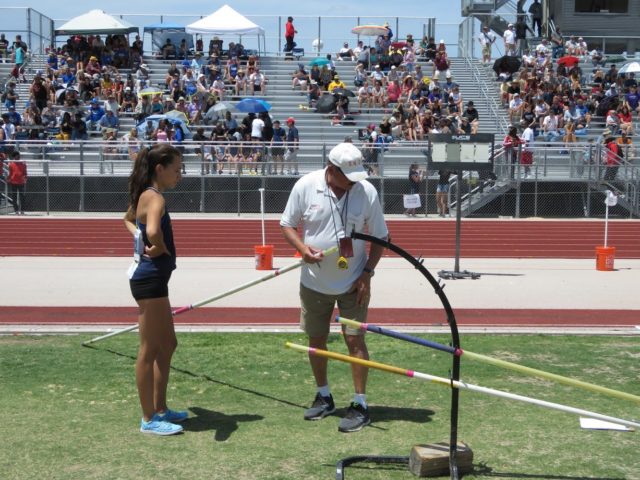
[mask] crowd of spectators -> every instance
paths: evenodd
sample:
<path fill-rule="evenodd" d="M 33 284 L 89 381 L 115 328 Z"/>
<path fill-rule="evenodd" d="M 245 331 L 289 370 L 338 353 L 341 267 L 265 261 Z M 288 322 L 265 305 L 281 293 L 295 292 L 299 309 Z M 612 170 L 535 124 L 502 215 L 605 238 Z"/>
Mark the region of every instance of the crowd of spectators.
<path fill-rule="evenodd" d="M 632 139 L 635 134 L 634 119 L 640 121 L 640 99 L 635 73 L 620 74 L 615 62 L 606 67 L 606 59 L 601 50 L 595 48 L 590 50 L 582 37 L 574 36 L 564 37 L 558 28 L 549 39 L 543 38 L 535 48 L 525 49 L 519 57 L 522 65 L 516 72 L 498 71 L 498 79 L 501 83 L 501 103 L 508 111 L 511 130 L 503 142 L 506 149 L 515 151 L 519 144 L 524 145 L 523 152 L 529 153 L 535 139 L 551 146 L 555 142 L 562 142 L 561 152 L 574 156 L 576 152 L 575 144 L 582 138 L 582 143 L 587 143 L 586 151 L 590 151 L 594 143 L 610 150 L 614 149 L 619 161 L 626 156 L 633 156 Z M 610 154 L 603 159 L 607 162 L 613 161 Z M 515 140 L 514 133 L 520 132 L 519 141 Z M 522 158 L 521 163 L 528 162 L 530 158 Z M 583 156 L 587 163 L 592 161 Z"/>

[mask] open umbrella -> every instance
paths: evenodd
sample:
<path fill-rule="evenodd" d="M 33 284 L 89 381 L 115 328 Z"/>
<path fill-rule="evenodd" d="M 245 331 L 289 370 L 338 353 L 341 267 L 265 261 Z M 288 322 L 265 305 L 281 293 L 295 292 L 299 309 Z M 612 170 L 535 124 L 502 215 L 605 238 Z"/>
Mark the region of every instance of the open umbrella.
<path fill-rule="evenodd" d="M 352 33 L 358 35 L 376 37 L 381 35 L 385 35 L 388 33 L 389 29 L 386 27 L 378 25 L 360 25 L 351 29 Z"/>
<path fill-rule="evenodd" d="M 211 108 L 214 112 L 218 112 L 229 111 L 233 108 L 232 104 L 231 104 L 227 102 L 218 102 L 212 107 Z"/>
<path fill-rule="evenodd" d="M 323 57 L 318 57 L 316 58 L 315 58 L 309 62 L 309 66 L 319 66 L 328 65 L 330 62 L 327 58 Z"/>
<path fill-rule="evenodd" d="M 141 122 L 136 127 L 140 136 L 140 138 L 144 138 L 145 131 L 147 122 L 152 122 L 153 128 L 157 128 L 160 121 L 164 119 L 174 125 L 179 125 L 182 129 L 186 139 L 192 138 L 193 134 L 189 129 L 187 124 L 180 119 L 168 117 L 166 114 L 155 114 L 147 117 Z"/>
<path fill-rule="evenodd" d="M 579 63 L 580 59 L 579 58 L 574 56 L 568 55 L 569 56 L 564 56 L 558 59 L 557 63 L 559 64 L 557 65 L 564 65 L 568 67 L 572 67 Z"/>
<path fill-rule="evenodd" d="M 245 98 L 236 104 L 235 108 L 240 111 L 246 113 L 257 113 L 270 111 L 272 107 L 269 103 L 262 99 L 254 98 Z"/>
<path fill-rule="evenodd" d="M 189 121 L 185 113 L 178 110 L 171 110 L 165 114 L 167 118 L 168 119 L 173 120 L 175 119 L 187 124 L 189 123 Z"/>
<path fill-rule="evenodd" d="M 334 88 L 332 92 L 332 94 L 337 95 L 339 95 L 347 97 L 356 97 L 356 94 L 352 91 L 348 89 L 342 88 Z"/>
<path fill-rule="evenodd" d="M 317 102 L 316 107 L 316 111 L 320 113 L 328 113 L 332 112 L 336 110 L 337 102 L 338 98 L 334 95 L 328 94 L 323 94 Z"/>
<path fill-rule="evenodd" d="M 498 75 L 501 73 L 507 73 L 511 74 L 515 72 L 520 68 L 521 64 L 521 60 L 517 57 L 505 55 L 495 60 L 493 65 L 493 69 Z"/>
<path fill-rule="evenodd" d="M 165 93 L 163 91 L 155 87 L 148 86 L 138 91 L 138 96 L 156 95 Z"/>
<path fill-rule="evenodd" d="M 635 61 L 626 64 L 621 67 L 618 72 L 620 74 L 636 73 L 640 73 L 640 63 Z"/>

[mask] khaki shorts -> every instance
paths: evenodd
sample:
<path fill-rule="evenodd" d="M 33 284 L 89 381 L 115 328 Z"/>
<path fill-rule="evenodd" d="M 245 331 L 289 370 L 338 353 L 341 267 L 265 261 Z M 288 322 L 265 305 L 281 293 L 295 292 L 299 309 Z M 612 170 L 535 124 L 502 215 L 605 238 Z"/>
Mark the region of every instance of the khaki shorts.
<path fill-rule="evenodd" d="M 301 329 L 310 337 L 320 337 L 329 335 L 334 308 L 337 302 L 338 308 L 341 316 L 348 319 L 352 319 L 361 322 L 366 322 L 368 307 L 368 299 L 364 305 L 356 305 L 357 292 L 334 295 L 323 294 L 310 289 L 300 284 L 300 290 L 301 308 L 300 323 Z M 360 336 L 365 334 L 365 330 L 360 329 L 346 328 L 344 332 L 348 335 Z"/>

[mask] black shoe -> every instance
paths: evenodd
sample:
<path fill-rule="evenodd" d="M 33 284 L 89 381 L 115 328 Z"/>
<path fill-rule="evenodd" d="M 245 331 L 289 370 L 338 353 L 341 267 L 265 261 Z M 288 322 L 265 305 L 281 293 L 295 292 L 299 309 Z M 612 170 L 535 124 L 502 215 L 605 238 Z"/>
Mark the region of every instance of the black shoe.
<path fill-rule="evenodd" d="M 356 432 L 369 425 L 371 421 L 369 416 L 368 409 L 364 407 L 360 404 L 355 402 L 352 402 L 348 409 L 346 416 L 340 422 L 338 430 L 344 433 Z"/>
<path fill-rule="evenodd" d="M 317 393 L 313 403 L 311 407 L 305 411 L 304 416 L 304 420 L 319 420 L 335 412 L 335 406 L 334 401 L 331 395 L 328 397 L 324 397 Z"/>

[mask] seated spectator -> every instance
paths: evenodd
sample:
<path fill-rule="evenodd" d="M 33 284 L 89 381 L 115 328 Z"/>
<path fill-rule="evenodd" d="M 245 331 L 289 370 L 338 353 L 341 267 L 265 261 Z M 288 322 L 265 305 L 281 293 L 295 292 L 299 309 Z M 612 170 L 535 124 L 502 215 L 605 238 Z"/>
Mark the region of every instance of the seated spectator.
<path fill-rule="evenodd" d="M 471 133 L 476 135 L 479 125 L 479 115 L 477 109 L 476 110 L 473 101 L 468 101 L 466 109 L 462 112 L 461 117 L 466 118 L 471 126 Z"/>
<path fill-rule="evenodd" d="M 597 67 L 599 66 L 604 67 L 606 63 L 606 58 L 600 48 L 596 47 L 590 52 L 591 60 L 593 67 Z"/>
<path fill-rule="evenodd" d="M 403 48 L 404 52 L 402 63 L 408 73 L 413 72 L 416 59 L 416 55 L 413 46 L 408 45 Z"/>
<path fill-rule="evenodd" d="M 8 115 L 9 122 L 13 125 L 18 129 L 22 124 L 22 117 L 18 111 L 17 111 L 15 105 L 14 107 L 13 105 L 8 107 L 8 111 L 6 115 Z M 4 118 L 4 113 L 3 116 Z"/>
<path fill-rule="evenodd" d="M 386 108 L 388 100 L 385 90 L 381 81 L 376 80 L 373 87 L 371 91 L 371 96 L 372 100 L 371 102 L 372 106 L 379 106 L 383 108 Z"/>
<path fill-rule="evenodd" d="M 185 38 L 183 38 L 178 46 L 177 57 L 184 60 L 188 58 L 189 53 L 189 49 Z"/>
<path fill-rule="evenodd" d="M 633 120 L 631 112 L 628 107 L 629 106 L 622 104 L 618 109 L 616 113 L 618 120 L 619 129 L 621 133 L 624 133 L 629 136 L 633 135 Z"/>
<path fill-rule="evenodd" d="M 3 92 L 3 97 L 2 95 L 4 107 L 8 109 L 12 106 L 15 106 L 17 101 L 19 97 L 18 93 L 16 91 L 16 82 L 12 78 L 8 83 L 4 93 Z"/>
<path fill-rule="evenodd" d="M 248 79 L 244 71 L 245 70 L 239 70 L 236 77 L 235 76 L 234 87 L 235 95 L 238 96 L 242 95 L 247 96 Z"/>
<path fill-rule="evenodd" d="M 387 86 L 387 92 L 386 92 L 389 103 L 397 103 L 402 93 L 402 89 L 398 80 L 397 79 L 389 82 Z"/>
<path fill-rule="evenodd" d="M 321 70 L 320 71 L 320 76 L 318 82 L 319 85 L 326 91 L 333 78 L 333 75 L 330 69 L 327 65 L 323 65 Z"/>
<path fill-rule="evenodd" d="M 545 141 L 550 142 L 561 136 L 559 131 L 559 127 L 558 116 L 551 111 L 543 120 L 542 129 L 542 133 L 544 137 Z"/>
<path fill-rule="evenodd" d="M 346 89 L 346 87 L 345 83 L 341 81 L 339 76 L 338 75 L 334 75 L 333 79 L 329 84 L 327 90 L 332 93 L 334 89 L 339 88 Z"/>
<path fill-rule="evenodd" d="M 375 82 L 379 82 L 383 85 L 385 85 L 387 81 L 387 77 L 386 76 L 382 70 L 380 64 L 376 64 L 373 70 L 370 75 L 370 79 L 375 85 Z"/>
<path fill-rule="evenodd" d="M 234 81 L 240 67 L 236 56 L 230 56 L 226 64 L 225 69 L 225 80 L 231 83 Z"/>
<path fill-rule="evenodd" d="M 292 90 L 295 90 L 298 86 L 301 92 L 305 92 L 307 89 L 307 83 L 309 79 L 309 75 L 305 69 L 303 64 L 300 63 L 297 70 L 292 73 Z"/>
<path fill-rule="evenodd" d="M 358 89 L 358 110 L 362 110 L 362 105 L 365 104 L 369 110 L 373 105 L 373 100 L 372 89 L 367 80 L 365 80 L 363 85 Z"/>
<path fill-rule="evenodd" d="M 354 79 L 354 86 L 359 87 L 361 87 L 367 79 L 367 75 L 363 64 L 359 63 L 356 66 L 355 70 Z"/>
<path fill-rule="evenodd" d="M 79 112 L 75 114 L 72 120 L 72 127 L 71 140 L 88 140 L 88 133 L 87 122 L 83 118 L 83 114 Z"/>
<path fill-rule="evenodd" d="M 134 112 L 137 104 L 137 97 L 132 91 L 131 87 L 127 86 L 124 90 L 122 97 L 121 111 L 126 112 Z"/>
<path fill-rule="evenodd" d="M 220 37 L 215 36 L 210 40 L 209 45 L 209 56 L 215 55 L 219 57 L 222 53 L 223 43 L 224 42 L 218 38 Z"/>
<path fill-rule="evenodd" d="M 86 73 L 93 76 L 94 74 L 100 75 L 102 71 L 101 67 L 96 56 L 91 56 L 84 70 Z"/>
<path fill-rule="evenodd" d="M 58 120 L 58 116 L 53 106 L 53 103 L 50 99 L 41 113 L 42 123 L 45 128 L 53 128 L 57 127 Z"/>
<path fill-rule="evenodd" d="M 185 92 L 187 96 L 191 96 L 197 93 L 197 79 L 190 68 L 183 76 L 181 80 L 181 89 Z"/>
<path fill-rule="evenodd" d="M 366 50 L 366 49 L 362 40 L 358 40 L 360 41 L 357 41 L 357 46 L 352 49 L 354 60 L 359 61 L 360 61 L 360 56 L 362 52 Z"/>
<path fill-rule="evenodd" d="M 215 95 L 220 101 L 225 99 L 225 82 L 218 76 L 216 80 L 213 81 L 210 88 L 210 93 Z M 236 78 L 236 85 L 240 77 L 240 72 Z M 245 87 L 245 96 L 246 94 L 246 85 Z M 244 77 L 244 74 L 241 75 Z M 235 93 L 238 94 L 240 93 Z"/>
<path fill-rule="evenodd" d="M 99 120 L 98 124 L 103 135 L 106 138 L 108 132 L 111 131 L 117 132 L 119 125 L 119 118 L 113 110 L 106 110 L 106 112 Z"/>
<path fill-rule="evenodd" d="M 509 104 L 509 120 L 510 124 L 514 124 L 516 120 L 513 119 L 517 118 L 519 120 L 520 117 L 524 108 L 524 102 L 520 97 L 520 93 L 515 93 L 512 99 Z"/>
<path fill-rule="evenodd" d="M 161 47 L 160 52 L 162 58 L 166 60 L 170 58 L 176 58 L 177 54 L 176 48 L 174 44 L 172 42 L 170 38 L 167 38 L 165 44 Z"/>
<path fill-rule="evenodd" d="M 196 52 L 191 62 L 190 67 L 196 76 L 202 73 L 203 73 L 204 61 L 201 53 L 200 52 Z"/>
<path fill-rule="evenodd" d="M 322 92 L 320 87 L 317 82 L 317 80 L 310 80 L 307 92 L 308 106 L 310 108 L 315 108 L 317 102 Z"/>
<path fill-rule="evenodd" d="M 344 42 L 342 47 L 339 51 L 337 55 L 338 60 L 342 61 L 344 60 L 348 60 L 355 61 L 357 58 L 354 52 L 349 46 L 348 42 Z"/>
<path fill-rule="evenodd" d="M 254 72 L 250 75 L 249 80 L 251 95 L 255 95 L 255 92 L 260 92 L 261 95 L 266 95 L 266 88 L 267 80 L 265 76 L 257 67 Z"/>

